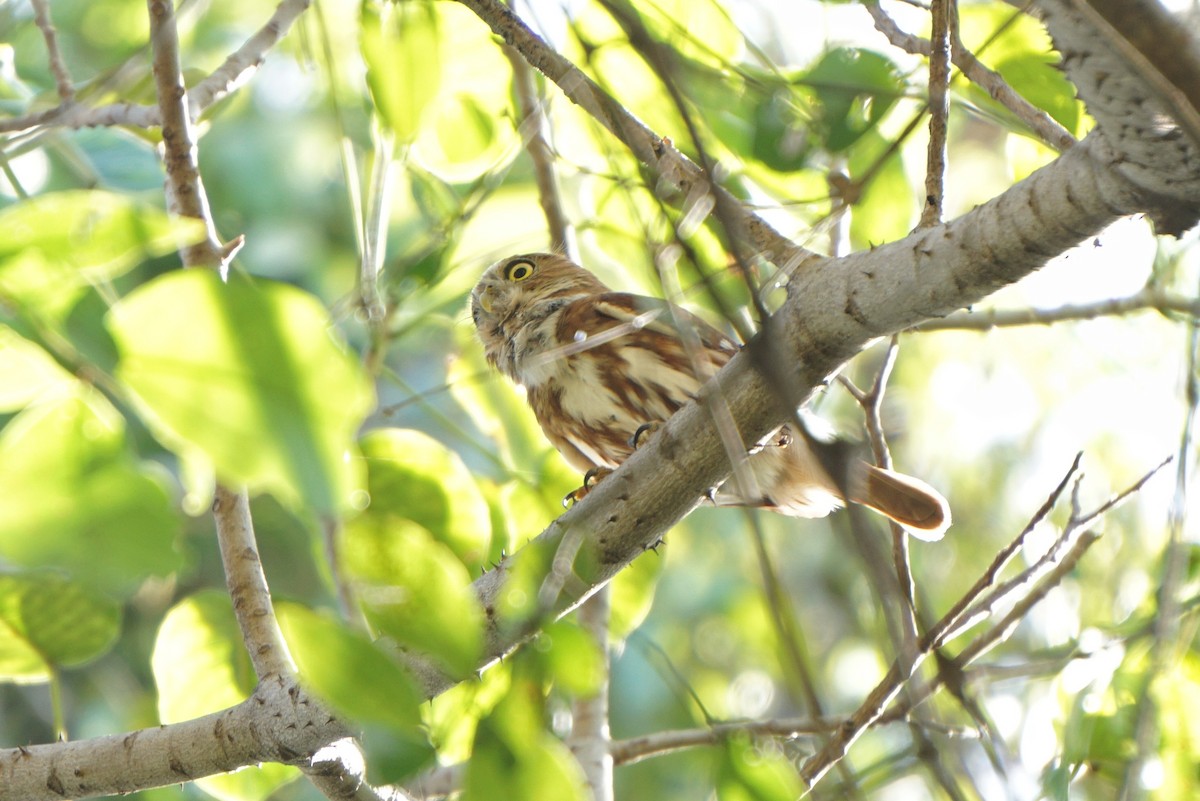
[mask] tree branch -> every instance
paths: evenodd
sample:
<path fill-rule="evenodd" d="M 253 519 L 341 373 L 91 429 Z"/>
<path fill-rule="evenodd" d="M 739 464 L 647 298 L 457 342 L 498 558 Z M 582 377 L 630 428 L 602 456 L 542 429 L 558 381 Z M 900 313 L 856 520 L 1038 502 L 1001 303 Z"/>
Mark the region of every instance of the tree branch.
<path fill-rule="evenodd" d="M 1042 109 L 1036 107 L 1019 94 L 997 73 L 985 66 L 961 41 L 955 28 L 952 32 L 952 63 L 959 68 L 967 79 L 986 90 L 992 98 L 1003 105 L 1043 141 L 1057 150 L 1064 151 L 1076 143 L 1074 136 Z M 892 45 L 914 55 L 930 56 L 930 42 L 902 31 L 876 0 L 864 3 L 865 8 L 872 17 L 877 30 L 884 34 Z"/>
<path fill-rule="evenodd" d="M 590 114 L 628 148 L 638 160 L 656 170 L 659 176 L 676 187 L 686 196 L 696 188 L 702 187 L 727 197 L 730 208 L 737 210 L 736 230 L 742 232 L 756 251 L 788 271 L 816 258 L 815 254 L 800 247 L 777 231 L 718 186 L 712 186 L 701 168 L 648 128 L 571 62 L 551 48 L 514 13 L 498 0 L 457 0 L 473 11 L 533 66 L 558 85 L 567 97 Z"/>
<path fill-rule="evenodd" d="M 520 107 L 519 133 L 533 164 L 538 197 L 547 223 L 551 249 L 578 262 L 578 256 L 573 227 L 564 210 L 558 184 L 557 172 L 554 166 L 554 153 L 550 140 L 550 123 L 544 108 L 546 101 L 539 93 L 533 71 L 528 62 L 510 46 L 504 46 L 502 50 L 512 66 L 514 90 Z"/>
<path fill-rule="evenodd" d="M 1194 225 L 1200 204 L 1200 172 L 1193 165 L 1200 163 L 1200 126 L 1190 101 L 1179 98 L 1181 90 L 1153 65 L 1147 65 L 1139 47 L 1155 48 L 1166 58 L 1179 57 L 1171 80 L 1190 86 L 1200 85 L 1200 69 L 1194 56 L 1198 41 L 1185 26 L 1178 26 L 1157 2 L 1138 0 L 1109 4 L 1111 15 L 1103 18 L 1082 0 L 1039 0 L 1038 6 L 1062 56 L 1062 64 L 1103 133 L 1108 152 L 1097 151 L 1097 156 L 1146 193 L 1145 206 L 1161 233 L 1176 234 Z M 1125 39 L 1126 32 L 1140 30 L 1144 19 L 1153 19 L 1153 30 L 1174 29 L 1169 37 L 1133 45 Z M 1166 41 L 1177 45 L 1167 49 Z"/>
<path fill-rule="evenodd" d="M 35 23 L 42 33 L 45 41 L 49 65 L 56 82 L 56 86 L 60 99 L 66 104 L 73 103 L 75 94 L 72 81 L 58 45 L 57 34 L 52 22 L 49 9 L 49 0 L 30 0 L 34 13 Z"/>
<path fill-rule="evenodd" d="M 252 695 L 237 706 L 190 721 L 97 738 L 0 750 L 0 801 L 55 801 L 125 793 L 183 782 L 264 762 L 290 763 L 349 736 L 349 732 L 295 683 L 278 676 L 261 683 Z"/>
<path fill-rule="evenodd" d="M 177 215 L 203 220 L 207 231 L 206 241 L 180 250 L 184 268 L 217 267 L 223 272 L 241 244 L 241 237 L 222 247 L 218 240 L 197 163 L 197 148 L 192 135 L 187 92 L 183 82 L 173 0 L 147 0 L 154 74 L 162 119 L 163 156 L 167 175 L 165 188 L 168 208 Z M 219 485 L 215 491 L 213 511 L 219 545 L 235 615 L 261 687 L 274 681 L 294 687 L 295 667 L 277 621 L 256 545 L 246 491 L 237 492 Z M 303 758 L 334 742 L 328 739 L 307 750 L 291 754 L 287 761 L 298 759 L 313 785 L 331 799 L 372 798 L 372 790 L 362 782 L 362 759 L 357 746 L 345 733 L 337 719 L 318 700 L 306 701 L 314 715 L 324 720 L 324 726 L 338 728 L 344 748 L 323 751 L 325 757 L 315 762 Z M 357 754 L 357 758 L 343 758 L 349 754 Z M 217 744 L 222 745 L 218 731 Z"/>
<path fill-rule="evenodd" d="M 219 67 L 191 90 L 189 108 L 192 119 L 246 81 L 264 60 L 267 52 L 285 36 L 301 13 L 311 5 L 312 0 L 282 0 L 266 24 L 254 34 Z M 162 125 L 163 117 L 158 105 L 145 105 L 123 102 L 90 107 L 64 97 L 64 102 L 53 108 L 33 114 L 0 121 L 0 132 L 18 132 L 44 126 L 51 126 L 74 129 L 89 127 L 131 126 L 141 128 L 153 128 Z"/>
<path fill-rule="evenodd" d="M 928 88 L 928 102 L 930 114 L 929 135 L 925 184 L 926 196 L 919 224 L 924 227 L 933 225 L 941 220 L 943 201 L 944 177 L 946 166 L 946 145 L 949 109 L 949 95 L 951 44 L 954 37 L 952 32 L 957 29 L 955 0 L 932 0 L 932 35 L 930 41 Z"/>
<path fill-rule="evenodd" d="M 921 332 L 955 330 L 985 332 L 997 328 L 1037 325 L 1049 325 L 1057 322 L 1094 319 L 1099 317 L 1121 315 L 1150 310 L 1166 315 L 1174 313 L 1200 320 L 1200 299 L 1178 295 L 1153 286 L 1148 286 L 1126 298 L 1107 299 L 1083 304 L 1070 304 L 1051 309 L 986 309 L 978 311 L 958 312 L 945 318 L 926 321 L 912 328 Z"/>

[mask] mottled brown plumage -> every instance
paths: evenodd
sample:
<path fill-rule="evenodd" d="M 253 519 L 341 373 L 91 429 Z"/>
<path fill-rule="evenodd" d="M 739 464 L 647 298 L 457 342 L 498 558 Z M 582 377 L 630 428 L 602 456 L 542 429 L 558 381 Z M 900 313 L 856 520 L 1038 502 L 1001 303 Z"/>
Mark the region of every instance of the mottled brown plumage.
<path fill-rule="evenodd" d="M 631 437 L 644 424 L 664 421 L 696 395 L 702 385 L 739 350 L 737 344 L 691 313 L 660 300 L 610 290 L 590 272 L 555 254 L 528 254 L 503 259 L 488 268 L 471 294 L 471 314 L 490 363 L 525 389 L 536 418 L 550 442 L 576 469 L 615 468 L 632 452 Z M 726 485 L 715 495 L 716 504 L 758 506 L 794 516 L 821 517 L 845 502 L 840 491 L 803 439 L 784 426 L 771 434 L 747 461 L 759 490 L 754 497 L 743 497 Z M 862 463 L 850 480 L 849 499 L 892 518 L 923 539 L 938 539 L 950 522 L 949 508 L 938 492 L 917 479 Z"/>

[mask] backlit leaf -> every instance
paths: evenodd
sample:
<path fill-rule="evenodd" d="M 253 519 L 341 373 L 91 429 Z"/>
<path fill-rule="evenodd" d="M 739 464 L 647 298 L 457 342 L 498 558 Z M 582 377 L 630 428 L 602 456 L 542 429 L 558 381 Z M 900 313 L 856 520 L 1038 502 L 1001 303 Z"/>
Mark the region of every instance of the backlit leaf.
<path fill-rule="evenodd" d="M 438 662 L 456 675 L 463 676 L 477 668 L 482 645 L 483 615 L 471 586 L 471 575 L 449 548 L 432 537 L 428 531 L 411 520 L 365 515 L 349 523 L 344 529 L 340 550 L 344 575 L 350 581 L 369 621 L 379 633 Z"/>
<path fill-rule="evenodd" d="M 367 82 L 379 116 L 402 144 L 410 142 L 420 129 L 427 108 L 438 93 L 442 79 L 441 36 L 434 4 L 420 0 L 378 3 L 373 0 L 364 0 L 361 6 L 361 48 L 367 67 Z"/>
<path fill-rule="evenodd" d="M 178 568 L 180 558 L 173 542 L 180 523 L 159 477 L 134 461 L 125 448 L 124 421 L 101 395 L 81 385 L 65 398 L 24 409 L 0 434 L 0 557 L 28 567 L 60 566 L 84 584 L 115 593 L 130 592 L 149 575 L 162 575 Z"/>
<path fill-rule="evenodd" d="M 228 595 L 215 590 L 201 592 L 178 603 L 166 615 L 156 637 L 151 665 L 158 692 L 158 710 L 163 723 L 185 721 L 241 703 L 254 689 L 255 677 L 238 629 Z M 260 801 L 300 775 L 298 769 L 276 763 L 266 763 L 233 773 L 197 779 L 198 786 L 221 801 Z"/>
<path fill-rule="evenodd" d="M 96 190 L 80 190 L 49 193 L 16 203 L 0 211 L 0 293 L 11 300 L 19 301 L 41 310 L 47 317 L 56 317 L 70 307 L 83 287 L 95 282 L 110 280 L 128 271 L 142 259 L 167 252 L 203 237 L 203 226 L 196 220 L 171 220 L 164 210 L 136 202 L 127 196 Z"/>
<path fill-rule="evenodd" d="M 328 316 L 315 297 L 280 283 L 232 276 L 226 285 L 212 271 L 194 270 L 169 273 L 134 291 L 114 307 L 107 320 L 120 354 L 117 376 L 134 395 L 149 424 L 163 442 L 183 455 L 202 453 L 223 480 L 276 494 L 284 503 L 330 512 L 349 507 L 351 494 L 360 484 L 360 460 L 349 458 L 355 432 L 373 402 L 373 391 L 360 366 L 330 334 Z"/>
<path fill-rule="evenodd" d="M 398 429 L 378 429 L 364 436 L 360 445 L 367 469 L 367 484 L 371 503 L 359 519 L 376 528 L 386 529 L 392 520 L 412 520 L 439 541 L 449 547 L 468 568 L 475 571 L 483 566 L 491 536 L 490 516 L 486 501 L 471 474 L 458 456 L 439 442 L 417 431 Z"/>
<path fill-rule="evenodd" d="M 55 574 L 39 572 L 0 575 L 0 681 L 13 681 L 19 683 L 47 681 L 56 668 L 79 666 L 107 652 L 116 639 L 120 625 L 120 607 L 113 601 Z"/>

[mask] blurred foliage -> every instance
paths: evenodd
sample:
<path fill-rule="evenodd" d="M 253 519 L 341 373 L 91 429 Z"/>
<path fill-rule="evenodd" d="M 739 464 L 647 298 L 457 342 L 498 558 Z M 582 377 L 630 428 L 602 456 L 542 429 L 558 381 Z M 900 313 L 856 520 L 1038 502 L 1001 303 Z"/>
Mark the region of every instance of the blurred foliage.
<path fill-rule="evenodd" d="M 579 479 L 546 444 L 519 391 L 487 369 L 465 311 L 466 295 L 487 263 L 513 252 L 545 249 L 548 241 L 503 47 L 464 6 L 432 0 L 323 0 L 304 15 L 251 79 L 200 116 L 200 167 L 219 231 L 247 237 L 230 279 L 180 271 L 173 250 L 201 232 L 164 214 L 154 131 L 36 128 L 0 139 L 0 746 L 92 736 L 193 717 L 240 702 L 254 682 L 229 606 L 207 510 L 215 480 L 249 485 L 262 557 L 294 655 L 309 684 L 362 728 L 373 780 L 400 781 L 434 765 L 467 761 L 462 798 L 583 799 L 580 771 L 563 744 L 571 699 L 595 691 L 603 656 L 571 619 L 545 625 L 532 644 L 476 677 L 485 619 L 468 583 L 547 526 Z M 784 232 L 816 250 L 864 248 L 905 235 L 923 202 L 925 73 L 919 60 L 882 46 L 862 8 L 842 3 L 692 0 L 583 1 L 516 10 L 621 103 L 687 154 L 717 159 L 723 184 Z M 1151 314 L 1019 330 L 905 335 L 883 416 L 899 466 L 946 491 L 956 522 L 943 543 L 913 545 L 913 572 L 924 623 L 945 613 L 1027 521 L 1081 449 L 1086 455 L 1080 502 L 1089 509 L 1176 450 L 1188 410 L 1179 380 L 1188 353 L 1184 321 Z M 850 713 L 895 657 L 879 598 L 841 517 L 803 522 L 760 515 L 766 556 L 787 594 L 789 631 L 770 607 L 747 516 L 703 507 L 613 581 L 611 725 L 616 739 L 734 719 L 807 717 L 807 682 L 829 716 Z M 946 736 L 978 727 L 967 706 L 944 695 L 928 703 L 929 739 L 966 795 L 1110 799 L 1132 755 L 1137 706 L 1151 674 L 1152 628 L 1173 487 L 1165 474 L 1100 525 L 1106 535 L 966 684 L 994 739 Z M 771 264 L 746 277 L 732 269 L 724 232 L 663 187 L 596 123 L 539 77 L 553 131 L 554 166 L 585 263 L 613 287 L 671 297 L 718 321 L 720 308 L 752 320 L 749 283 L 775 280 Z M 1200 272 L 1194 241 L 1156 244 L 1142 221 L 1125 222 L 988 300 L 988 305 L 1048 307 L 1129 295 L 1144 285 L 1193 295 Z M 784 799 L 800 794 L 798 767 L 820 738 L 736 736 L 617 768 L 618 798 Z M 114 0 L 55 0 L 51 10 L 81 103 L 153 102 L 144 7 Z M 957 74 L 953 82 L 946 211 L 970 210 L 1054 156 L 1011 112 Z M 1077 135 L 1091 126 L 1039 24 L 1003 2 L 960 2 L 962 40 L 1024 96 Z M 1195 556 L 1190 559 L 1183 622 L 1149 691 L 1159 704 L 1157 758 L 1142 779 L 1168 799 L 1197 795 Z M 853 778 L 860 798 L 941 798 L 905 726 L 870 731 L 813 797 L 840 798 Z M 29 3 L 0 3 L 0 116 L 37 113 L 58 101 Z M 194 84 L 268 19 L 273 2 L 183 1 L 179 10 L 185 73 Z M 135 798 L 313 799 L 292 769 L 270 764 Z M 553 554 L 531 551 L 498 600 L 510 624 L 540 623 L 536 593 Z M 358 281 L 370 209 L 383 209 L 382 322 L 372 327 Z M 415 650 L 466 681 L 426 704 L 395 654 Z M 862 435 L 859 407 L 834 384 L 813 405 L 842 431 Z M 1036 560 L 1067 514 L 1064 502 L 1004 575 Z M 867 387 L 881 358 L 874 348 L 846 367 L 845 376 Z M 888 6 L 916 34 L 929 25 L 917 9 Z M 670 49 L 662 60 L 628 32 L 638 28 Z M 337 580 L 351 589 L 357 608 L 339 618 Z M 655 260 L 677 236 L 686 258 Z M 805 655 L 802 676 L 788 641 Z"/>

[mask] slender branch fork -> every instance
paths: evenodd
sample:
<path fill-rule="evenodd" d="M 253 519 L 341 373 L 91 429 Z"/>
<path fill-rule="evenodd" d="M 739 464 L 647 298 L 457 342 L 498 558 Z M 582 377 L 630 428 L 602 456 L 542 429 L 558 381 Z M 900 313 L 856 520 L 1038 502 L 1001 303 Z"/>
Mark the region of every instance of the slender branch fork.
<path fill-rule="evenodd" d="M 44 126 L 67 128 L 125 125 L 142 128 L 158 127 L 164 123 L 160 105 L 142 105 L 125 102 L 89 107 L 77 101 L 65 67 L 62 62 L 49 25 L 48 0 L 35 0 L 34 8 L 50 54 L 51 67 L 59 86 L 60 104 L 45 111 L 0 121 L 0 133 L 20 132 Z M 288 32 L 295 21 L 311 4 L 313 0 L 282 0 L 264 26 L 249 38 L 216 69 L 188 92 L 188 112 L 191 120 L 246 81 L 263 61 L 267 53 Z M 41 21 L 44 12 L 45 26 Z"/>

